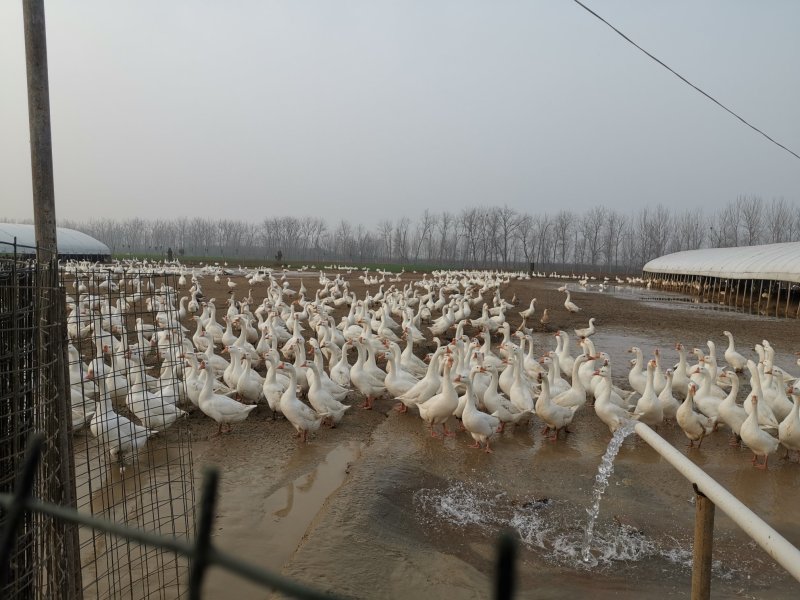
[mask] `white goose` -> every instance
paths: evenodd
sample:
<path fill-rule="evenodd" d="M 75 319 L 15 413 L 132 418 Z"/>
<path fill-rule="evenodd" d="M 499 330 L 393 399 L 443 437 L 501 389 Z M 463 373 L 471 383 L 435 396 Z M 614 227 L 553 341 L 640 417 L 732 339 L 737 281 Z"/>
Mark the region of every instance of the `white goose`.
<path fill-rule="evenodd" d="M 204 372 L 200 375 L 203 379 L 203 389 L 199 397 L 199 407 L 203 413 L 218 422 L 218 430 L 215 435 L 223 434 L 223 426 L 225 426 L 225 432 L 229 433 L 232 429 L 231 424 L 244 421 L 258 405 L 245 405 L 229 397 L 214 393 L 213 388 L 213 376 L 206 366 L 205 362 L 200 362 L 200 369 Z"/>
<path fill-rule="evenodd" d="M 586 338 L 592 335 L 596 332 L 595 323 L 596 318 L 593 317 L 589 319 L 589 326 L 586 328 L 576 329 L 574 330 L 575 334 L 578 338 Z"/>
<path fill-rule="evenodd" d="M 737 373 L 743 372 L 746 367 L 747 359 L 735 350 L 734 339 L 732 333 L 726 330 L 722 333 L 728 338 L 729 343 L 724 355 L 725 359 L 731 367 Z"/>
<path fill-rule="evenodd" d="M 498 383 L 499 377 L 497 369 L 493 365 L 487 368 L 491 375 L 491 379 L 483 397 L 484 404 L 489 413 L 501 420 L 499 432 L 504 430 L 506 423 L 511 423 L 516 424 L 523 418 L 531 414 L 529 411 L 521 411 L 507 398 L 498 391 Z"/>
<path fill-rule="evenodd" d="M 263 389 L 264 379 L 256 371 L 252 370 L 250 360 L 244 355 L 239 358 L 242 367 L 242 371 L 236 384 L 236 391 L 239 397 L 244 399 L 251 403 L 259 403 L 264 397 Z"/>
<path fill-rule="evenodd" d="M 689 370 L 689 366 L 686 359 L 687 355 L 685 348 L 681 343 L 676 343 L 675 349 L 679 352 L 679 361 L 674 368 L 673 373 L 673 381 L 672 379 L 673 392 L 677 394 L 679 398 L 685 397 L 690 380 L 688 372 Z"/>
<path fill-rule="evenodd" d="M 350 374 L 350 378 L 352 383 L 355 387 L 365 398 L 365 404 L 361 407 L 370 411 L 373 406 L 374 398 L 382 394 L 386 389 L 383 381 L 374 376 L 371 372 L 366 369 L 365 350 L 363 344 L 359 341 L 355 342 L 358 353 L 358 358 L 356 363 L 351 367 Z"/>
<path fill-rule="evenodd" d="M 800 453 L 800 395 L 795 392 L 790 388 L 786 391 L 793 397 L 793 406 L 791 411 L 779 425 L 778 432 L 778 438 L 780 442 L 787 450 L 787 457 L 791 457 L 791 452 Z"/>
<path fill-rule="evenodd" d="M 134 370 L 131 374 L 131 381 L 126 398 L 126 404 L 133 414 L 149 429 L 159 431 L 164 431 L 180 418 L 188 414 L 173 403 L 166 401 L 161 397 L 147 391 L 138 372 Z"/>
<path fill-rule="evenodd" d="M 265 360 L 267 367 L 267 372 L 262 387 L 262 393 L 266 400 L 272 412 L 273 421 L 280 410 L 280 400 L 288 385 L 284 385 L 277 380 L 276 373 L 277 368 L 275 362 L 269 357 L 265 356 Z"/>
<path fill-rule="evenodd" d="M 558 435 L 561 430 L 566 431 L 567 426 L 571 423 L 576 412 L 583 404 L 560 405 L 550 398 L 549 384 L 546 377 L 539 376 L 539 381 L 542 387 L 538 398 L 535 405 L 536 413 L 547 425 L 543 433 L 546 433 L 548 429 L 552 431 L 549 440 L 553 442 L 557 441 Z M 580 363 L 576 359 L 576 364 Z"/>
<path fill-rule="evenodd" d="M 392 343 L 389 348 L 385 353 L 387 360 L 387 374 L 384 383 L 387 390 L 394 398 L 398 397 L 409 391 L 418 381 L 413 375 L 402 369 L 399 360 L 400 351 L 398 344 Z M 404 412 L 408 408 L 401 402 L 397 405 L 397 410 Z"/>
<path fill-rule="evenodd" d="M 758 408 L 759 400 L 758 396 L 752 394 L 748 397 L 752 405 L 752 410 L 743 424 L 740 431 L 741 438 L 753 453 L 752 463 L 755 467 L 766 470 L 768 461 L 768 456 L 776 451 L 779 445 L 779 441 L 775 438 L 761 429 L 758 418 Z M 757 463 L 758 456 L 764 456 L 764 463 Z"/>
<path fill-rule="evenodd" d="M 425 376 L 416 384 L 412 388 L 402 395 L 395 398 L 401 401 L 407 408 L 418 405 L 426 401 L 436 393 L 441 385 L 441 377 L 438 372 L 439 359 L 440 355 L 444 352 L 445 348 L 440 346 L 436 349 L 431 358 Z M 406 411 L 401 409 L 401 413 Z"/>
<path fill-rule="evenodd" d="M 595 371 L 595 375 L 602 376 L 606 381 L 605 385 L 598 385 L 596 389 L 596 397 L 594 406 L 595 412 L 600 420 L 606 424 L 612 434 L 625 424 L 631 421 L 632 416 L 628 411 L 614 403 L 610 399 L 613 388 L 610 369 L 605 365 L 600 369 Z"/>
<path fill-rule="evenodd" d="M 406 333 L 406 345 L 400 356 L 400 364 L 404 370 L 416 377 L 424 377 L 429 365 L 426 364 L 413 353 L 414 338 Z"/>
<path fill-rule="evenodd" d="M 731 374 L 724 372 L 719 376 L 730 381 L 731 387 L 727 396 L 719 405 L 718 411 L 719 415 L 719 420 L 726 424 L 732 431 L 732 436 L 729 445 L 738 446 L 740 438 L 740 431 L 743 424 L 747 417 L 747 413 L 743 407 L 739 405 L 736 401 L 740 387 L 739 377 L 735 372 Z"/>
<path fill-rule="evenodd" d="M 533 412 L 535 407 L 533 397 L 530 386 L 523 380 L 522 373 L 523 369 L 522 367 L 523 357 L 521 353 L 521 349 L 519 349 L 512 365 L 514 378 L 513 382 L 508 392 L 510 400 L 520 412 L 524 411 Z"/>
<path fill-rule="evenodd" d="M 575 304 L 575 303 L 571 301 L 571 296 L 569 290 L 565 290 L 566 294 L 566 299 L 564 303 L 565 308 L 572 313 L 576 313 L 581 311 L 582 309 Z"/>
<path fill-rule="evenodd" d="M 656 365 L 655 360 L 648 361 L 645 389 L 638 401 L 633 415 L 640 421 L 648 425 L 653 426 L 660 424 L 663 420 L 663 410 L 660 401 L 655 393 L 653 382 Z"/>
<path fill-rule="evenodd" d="M 500 422 L 500 418 L 485 413 L 478 410 L 475 403 L 472 380 L 475 375 L 480 369 L 473 369 L 470 378 L 465 381 L 466 389 L 466 404 L 462 416 L 462 422 L 465 428 L 476 442 L 469 447 L 481 449 L 481 444 L 485 444 L 485 452 L 490 453 L 492 452 L 489 441 L 492 435 L 496 433 Z M 460 379 L 459 375 L 456 379 Z"/>
<path fill-rule="evenodd" d="M 676 414 L 681 404 L 674 396 L 672 383 L 673 379 L 673 369 L 667 369 L 665 376 L 666 383 L 663 389 L 659 395 L 659 399 L 662 405 L 665 419 L 672 419 L 676 418 Z"/>
<path fill-rule="evenodd" d="M 765 402 L 752 402 L 752 398 L 757 397 L 760 399 L 764 396 L 761 384 L 760 372 L 757 366 L 752 360 L 747 360 L 747 368 L 751 375 L 750 381 L 751 391 L 747 398 L 745 399 L 743 407 L 748 414 L 752 412 L 754 408 L 758 410 L 757 421 L 759 426 L 768 429 L 773 429 L 777 430 L 779 424 L 770 406 Z"/>
<path fill-rule="evenodd" d="M 560 371 L 565 375 L 570 375 L 572 371 L 572 367 L 575 359 L 570 352 L 570 339 L 567 333 L 560 329 L 555 335 L 557 339 L 557 345 L 556 352 L 558 355 Z"/>
<path fill-rule="evenodd" d="M 576 358 L 573 365 L 572 382 L 570 389 L 563 392 L 554 397 L 552 401 L 553 403 L 567 408 L 574 407 L 577 409 L 583 406 L 586 402 L 586 391 L 579 375 L 580 366 L 587 361 L 587 356 L 584 353 Z"/>
<path fill-rule="evenodd" d="M 291 363 L 280 362 L 276 368 L 288 371 L 290 380 L 290 384 L 282 395 L 280 402 L 280 409 L 283 415 L 290 421 L 297 431 L 296 437 L 300 437 L 302 442 L 308 442 L 308 432 L 313 432 L 318 430 L 323 419 L 328 414 L 317 413 L 311 408 L 300 401 L 297 397 L 297 377 L 295 368 Z"/>
<path fill-rule="evenodd" d="M 320 374 L 320 370 L 316 364 L 312 362 L 308 365 L 310 369 L 309 374 L 310 385 L 308 393 L 308 399 L 312 407 L 316 410 L 318 414 L 326 414 L 332 423 L 330 427 L 334 427 L 341 421 L 346 411 L 352 407 L 345 405 L 335 398 L 322 384 Z"/>
<path fill-rule="evenodd" d="M 535 304 L 537 300 L 535 297 L 530 302 L 529 308 L 520 312 L 519 315 L 524 319 L 530 318 L 534 315 L 535 311 Z"/>
<path fill-rule="evenodd" d="M 699 449 L 705 436 L 709 435 L 713 431 L 717 421 L 716 417 L 710 418 L 701 413 L 695 411 L 693 407 L 693 402 L 696 389 L 696 384 L 693 383 L 689 385 L 687 395 L 684 401 L 677 410 L 676 415 L 676 419 L 679 425 L 689 440 L 688 448 L 692 448 L 695 441 L 698 441 L 697 449 Z"/>
<path fill-rule="evenodd" d="M 418 405 L 421 417 L 428 424 L 432 437 L 446 437 L 455 435 L 448 430 L 446 422 L 456 409 L 458 405 L 458 395 L 455 389 L 454 384 L 450 376 L 450 371 L 453 364 L 453 359 L 446 359 L 444 367 L 444 373 L 442 377 L 442 391 L 431 397 L 426 401 Z M 436 432 L 435 427 L 438 423 L 442 425 L 442 436 Z"/>
<path fill-rule="evenodd" d="M 111 458 L 119 462 L 120 466 L 120 473 L 124 472 L 126 466 L 137 462 L 138 454 L 146 443 L 148 438 L 156 434 L 156 432 L 134 423 L 125 417 L 117 414 L 112 407 L 105 377 L 96 381 L 100 390 L 100 394 L 95 406 L 95 412 L 90 422 L 90 431 L 108 451 Z"/>
<path fill-rule="evenodd" d="M 635 354 L 635 360 L 629 372 L 628 378 L 631 386 L 634 390 L 640 394 L 644 393 L 647 381 L 647 376 L 644 370 L 644 360 L 642 352 L 639 347 L 633 346 L 626 352 Z"/>
<path fill-rule="evenodd" d="M 350 366 L 347 354 L 350 347 L 352 347 L 352 342 L 345 341 L 340 350 L 333 341 L 326 341 L 324 346 L 331 349 L 332 352 L 338 352 L 338 359 L 329 363 L 329 376 L 333 382 L 345 388 L 349 388 L 351 383 L 350 376 Z"/>

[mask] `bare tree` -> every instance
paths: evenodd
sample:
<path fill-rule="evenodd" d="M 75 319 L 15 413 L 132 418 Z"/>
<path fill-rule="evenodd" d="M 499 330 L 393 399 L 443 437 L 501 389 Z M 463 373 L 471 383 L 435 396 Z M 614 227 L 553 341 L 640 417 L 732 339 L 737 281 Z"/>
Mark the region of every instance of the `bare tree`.
<path fill-rule="evenodd" d="M 449 240 L 450 231 L 453 226 L 454 218 L 452 214 L 446 211 L 440 215 L 438 222 L 439 248 L 438 251 L 438 260 L 441 261 L 454 258 L 450 251 L 450 238 Z"/>
<path fill-rule="evenodd" d="M 394 227 L 392 221 L 388 220 L 383 220 L 378 223 L 378 229 L 379 235 L 382 241 L 382 246 L 385 259 L 392 262 L 393 256 L 393 233 Z"/>
<path fill-rule="evenodd" d="M 752 196 L 748 197 L 739 197 L 736 203 L 736 207 L 741 215 L 741 224 L 744 233 L 743 240 L 746 245 L 754 245 L 758 244 L 761 238 L 764 219 L 764 211 L 763 202 L 760 197 Z"/>
<path fill-rule="evenodd" d="M 783 197 L 779 198 L 773 198 L 769 205 L 765 210 L 764 220 L 766 240 L 772 243 L 779 243 L 791 240 L 791 234 L 793 217 L 791 209 Z"/>
<path fill-rule="evenodd" d="M 513 245 L 516 231 L 519 226 L 519 216 L 514 209 L 505 206 L 498 211 L 491 211 L 495 215 L 499 231 L 500 253 L 502 260 L 503 267 L 507 268 L 508 264 L 509 250 Z"/>
<path fill-rule="evenodd" d="M 741 214 L 735 203 L 729 203 L 718 216 L 716 229 L 712 224 L 711 234 L 715 247 L 732 247 L 740 245 L 739 240 L 739 235 Z"/>
<path fill-rule="evenodd" d="M 429 237 L 432 233 L 435 223 L 434 215 L 426 208 L 416 225 L 413 241 L 414 245 L 414 262 L 418 261 L 423 244 Z"/>
<path fill-rule="evenodd" d="M 402 261 L 408 261 L 409 257 L 409 229 L 411 223 L 409 217 L 402 217 L 397 223 L 395 227 L 395 242 L 394 246 L 397 257 Z"/>
<path fill-rule="evenodd" d="M 570 237 L 574 224 L 574 216 L 571 211 L 561 210 L 556 214 L 554 223 L 555 241 L 553 249 L 553 256 L 555 260 L 557 250 L 560 250 L 560 261 L 562 265 L 566 264 L 570 245 Z"/>
<path fill-rule="evenodd" d="M 597 265 L 598 260 L 602 258 L 601 254 L 602 250 L 602 238 L 601 233 L 606 222 L 607 210 L 604 206 L 596 206 L 589 210 L 584 219 L 584 235 L 587 240 L 591 266 Z"/>

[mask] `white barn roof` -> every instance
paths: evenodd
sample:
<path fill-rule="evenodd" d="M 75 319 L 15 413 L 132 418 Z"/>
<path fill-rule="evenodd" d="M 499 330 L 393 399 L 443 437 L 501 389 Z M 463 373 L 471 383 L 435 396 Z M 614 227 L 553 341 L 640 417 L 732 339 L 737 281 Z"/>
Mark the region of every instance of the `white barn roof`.
<path fill-rule="evenodd" d="M 650 273 L 679 274 L 699 275 L 735 279 L 755 279 L 800 282 L 800 241 L 754 246 L 703 249 L 678 252 L 654 259 L 645 264 L 643 271 Z"/>
<path fill-rule="evenodd" d="M 57 227 L 57 243 L 59 256 L 68 257 L 72 255 L 79 256 L 108 256 L 112 253 L 105 244 L 86 234 L 72 229 Z M 17 251 L 21 254 L 31 253 L 36 244 L 34 226 L 29 224 L 0 223 L 0 243 L 0 253 L 9 253 L 13 251 L 9 244 L 13 244 L 15 239 L 18 245 L 23 246 Z"/>

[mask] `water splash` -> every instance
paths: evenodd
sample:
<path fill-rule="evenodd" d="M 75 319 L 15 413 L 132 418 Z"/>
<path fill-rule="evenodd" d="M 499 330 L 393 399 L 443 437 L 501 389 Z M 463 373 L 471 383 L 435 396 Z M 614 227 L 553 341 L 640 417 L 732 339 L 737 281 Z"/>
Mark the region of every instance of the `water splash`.
<path fill-rule="evenodd" d="M 592 551 L 592 544 L 594 537 L 594 528 L 599 512 L 601 499 L 608 485 L 609 479 L 614 469 L 613 462 L 619 451 L 625 438 L 634 432 L 635 421 L 630 421 L 615 431 L 598 468 L 592 495 L 592 505 L 587 509 L 588 519 L 585 531 L 582 552 L 582 561 L 589 566 L 596 566 L 598 562 Z"/>

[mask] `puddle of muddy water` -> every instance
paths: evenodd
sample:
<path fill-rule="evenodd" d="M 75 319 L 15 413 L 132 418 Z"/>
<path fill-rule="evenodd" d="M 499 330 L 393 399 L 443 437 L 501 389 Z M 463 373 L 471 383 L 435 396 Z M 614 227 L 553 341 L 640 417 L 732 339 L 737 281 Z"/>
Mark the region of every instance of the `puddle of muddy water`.
<path fill-rule="evenodd" d="M 589 286 L 577 288 L 579 292 L 594 294 L 601 294 L 614 297 L 635 300 L 639 301 L 646 305 L 652 305 L 671 310 L 678 310 L 709 311 L 725 313 L 729 313 L 737 319 L 751 319 L 761 321 L 781 321 L 779 317 L 751 313 L 743 308 L 724 303 L 712 302 L 697 296 L 662 290 L 647 289 L 642 287 L 622 285 L 606 286 L 601 289 L 597 286 Z"/>
<path fill-rule="evenodd" d="M 243 489 L 226 492 L 216 523 L 215 542 L 218 546 L 264 568 L 278 573 L 302 543 L 305 535 L 329 497 L 337 491 L 346 478 L 349 464 L 358 458 L 364 446 L 360 443 L 351 441 L 333 447 L 318 461 L 308 452 L 309 471 L 283 485 L 271 494 L 259 497 L 271 482 L 264 481 L 261 490 L 257 481 L 252 481 Z M 221 597 L 236 589 L 236 599 L 263 598 L 268 595 L 263 588 L 245 583 L 237 577 L 218 569 L 211 569 L 204 587 L 205 594 L 212 598 Z"/>

